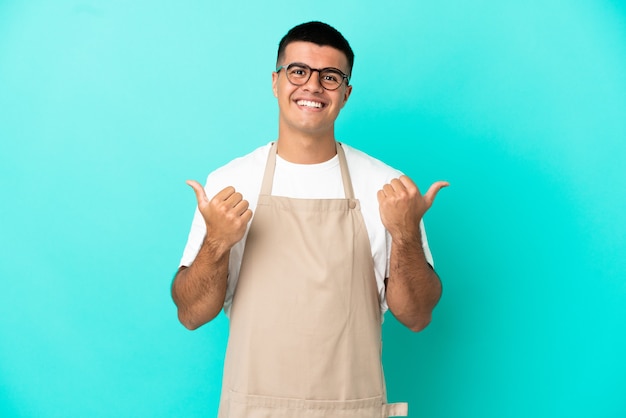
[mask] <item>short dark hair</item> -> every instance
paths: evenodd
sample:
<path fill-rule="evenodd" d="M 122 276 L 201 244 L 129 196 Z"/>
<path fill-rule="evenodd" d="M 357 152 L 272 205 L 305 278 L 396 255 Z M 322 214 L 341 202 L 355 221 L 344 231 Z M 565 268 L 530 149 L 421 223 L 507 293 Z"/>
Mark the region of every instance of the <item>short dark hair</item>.
<path fill-rule="evenodd" d="M 277 58 L 277 63 L 279 63 L 283 56 L 287 45 L 293 42 L 301 41 L 314 43 L 320 46 L 329 46 L 339 50 L 344 53 L 348 61 L 350 75 L 351 75 L 354 62 L 354 54 L 348 42 L 340 32 L 331 26 L 325 23 L 317 21 L 312 21 L 295 26 L 282 38 L 279 44 Z"/>

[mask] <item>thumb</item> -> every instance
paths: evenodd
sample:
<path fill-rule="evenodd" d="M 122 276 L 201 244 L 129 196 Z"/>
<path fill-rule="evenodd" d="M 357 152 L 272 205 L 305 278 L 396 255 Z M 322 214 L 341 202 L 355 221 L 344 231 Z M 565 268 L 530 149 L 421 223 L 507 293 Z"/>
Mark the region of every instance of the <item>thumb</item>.
<path fill-rule="evenodd" d="M 208 201 L 205 190 L 204 189 L 201 184 L 194 180 L 187 180 L 186 183 L 188 185 L 194 190 L 198 204 Z"/>
<path fill-rule="evenodd" d="M 425 199 L 428 204 L 428 207 L 432 206 L 433 203 L 438 192 L 443 188 L 449 186 L 449 183 L 446 181 L 438 181 L 434 183 L 433 183 L 428 190 L 424 196 Z"/>

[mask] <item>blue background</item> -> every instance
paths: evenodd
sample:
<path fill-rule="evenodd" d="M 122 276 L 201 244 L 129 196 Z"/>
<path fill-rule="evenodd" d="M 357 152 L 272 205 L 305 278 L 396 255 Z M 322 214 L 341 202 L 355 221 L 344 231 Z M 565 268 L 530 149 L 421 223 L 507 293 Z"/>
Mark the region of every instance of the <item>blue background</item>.
<path fill-rule="evenodd" d="M 626 417 L 626 192 L 626 7 L 623 2 L 604 0 L 556 1 L 318 1 L 306 4 L 187 0 L 175 1 L 22 1 L 0 0 L 0 417 L 196 417 L 215 416 L 228 323 L 223 316 L 192 334 L 178 323 L 168 289 L 183 249 L 195 206 L 194 194 L 183 182 L 190 177 L 203 181 L 210 170 L 277 137 L 277 107 L 270 87 L 278 40 L 295 24 L 320 18 L 341 30 L 356 51 L 352 96 L 337 123 L 338 138 L 408 173 L 423 190 L 438 178 L 450 181 L 425 219 L 437 269 L 444 281 L 444 294 L 428 330 L 414 335 L 386 315 L 384 357 L 390 401 L 410 401 L 411 417 Z"/>

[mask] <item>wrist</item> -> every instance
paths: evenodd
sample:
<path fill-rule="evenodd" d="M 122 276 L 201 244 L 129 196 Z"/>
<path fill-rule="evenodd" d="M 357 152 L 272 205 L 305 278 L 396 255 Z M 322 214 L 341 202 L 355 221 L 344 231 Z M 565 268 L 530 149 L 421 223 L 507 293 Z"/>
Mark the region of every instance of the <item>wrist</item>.
<path fill-rule="evenodd" d="M 421 229 L 418 225 L 416 228 L 405 229 L 392 232 L 390 230 L 391 239 L 393 244 L 404 247 L 405 246 L 417 246 L 422 247 L 422 238 Z"/>
<path fill-rule="evenodd" d="M 216 262 L 224 257 L 229 255 L 232 246 L 227 244 L 225 241 L 213 238 L 206 235 L 203 241 L 202 250 L 212 257 Z"/>

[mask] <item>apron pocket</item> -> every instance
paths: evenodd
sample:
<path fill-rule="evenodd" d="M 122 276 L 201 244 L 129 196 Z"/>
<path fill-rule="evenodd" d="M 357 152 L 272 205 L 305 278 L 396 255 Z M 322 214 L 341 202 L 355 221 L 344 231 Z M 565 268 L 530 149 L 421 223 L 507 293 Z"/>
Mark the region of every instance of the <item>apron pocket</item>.
<path fill-rule="evenodd" d="M 224 418 L 377 418 L 386 417 L 391 405 L 384 403 L 382 396 L 344 401 L 309 400 L 289 398 L 283 398 L 243 394 L 231 391 L 229 394 L 228 413 Z"/>

